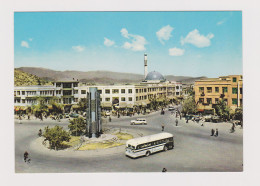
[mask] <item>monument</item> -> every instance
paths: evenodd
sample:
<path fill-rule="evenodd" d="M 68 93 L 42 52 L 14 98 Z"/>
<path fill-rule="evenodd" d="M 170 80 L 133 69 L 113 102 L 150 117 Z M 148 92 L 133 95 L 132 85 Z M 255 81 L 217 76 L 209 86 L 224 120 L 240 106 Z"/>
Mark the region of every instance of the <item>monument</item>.
<path fill-rule="evenodd" d="M 98 91 L 96 87 L 91 87 L 90 89 L 89 87 L 89 91 L 87 94 L 87 106 L 86 117 L 87 125 L 86 132 L 87 130 L 86 136 L 90 138 L 92 138 L 99 137 L 102 133 L 101 111 L 100 97 L 100 93 Z"/>

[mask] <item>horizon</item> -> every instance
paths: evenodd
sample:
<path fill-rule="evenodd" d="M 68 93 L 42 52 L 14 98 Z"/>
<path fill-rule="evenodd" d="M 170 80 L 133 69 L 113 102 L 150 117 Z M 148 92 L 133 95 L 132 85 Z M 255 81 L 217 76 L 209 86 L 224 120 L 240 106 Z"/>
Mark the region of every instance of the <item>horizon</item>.
<path fill-rule="evenodd" d="M 164 75 L 198 77 L 202 76 L 211 77 L 217 77 L 230 74 L 243 74 L 242 65 L 242 11 L 203 11 L 191 12 L 187 11 L 185 12 L 14 12 L 14 67 L 18 68 L 26 66 L 53 69 L 57 71 L 94 71 L 104 71 L 128 73 L 143 74 L 143 61 L 144 53 L 148 54 L 148 72 L 157 71 Z"/>

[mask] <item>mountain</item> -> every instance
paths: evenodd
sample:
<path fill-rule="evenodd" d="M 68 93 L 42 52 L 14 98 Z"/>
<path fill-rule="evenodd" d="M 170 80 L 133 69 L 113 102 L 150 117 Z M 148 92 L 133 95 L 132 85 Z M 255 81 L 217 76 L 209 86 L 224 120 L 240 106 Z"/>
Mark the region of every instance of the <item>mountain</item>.
<path fill-rule="evenodd" d="M 17 69 L 15 69 L 14 72 L 14 85 L 17 86 L 22 86 L 39 85 L 51 85 L 52 83 L 29 73 L 27 73 Z"/>
<path fill-rule="evenodd" d="M 18 69 L 18 70 L 32 74 L 37 76 L 45 80 L 51 81 L 55 81 L 63 79 L 73 79 L 71 78 L 77 79 L 81 82 L 87 83 L 98 84 L 117 84 L 134 83 L 138 83 L 142 81 L 143 79 L 143 75 L 139 74 L 129 73 L 113 72 L 109 71 L 89 71 L 85 72 L 81 71 L 57 71 L 49 69 L 44 68 L 32 67 L 21 67 L 16 69 Z M 166 75 L 165 78 L 170 81 L 179 81 L 188 83 L 192 83 L 196 80 L 201 78 L 203 77 L 196 77 L 180 76 Z"/>

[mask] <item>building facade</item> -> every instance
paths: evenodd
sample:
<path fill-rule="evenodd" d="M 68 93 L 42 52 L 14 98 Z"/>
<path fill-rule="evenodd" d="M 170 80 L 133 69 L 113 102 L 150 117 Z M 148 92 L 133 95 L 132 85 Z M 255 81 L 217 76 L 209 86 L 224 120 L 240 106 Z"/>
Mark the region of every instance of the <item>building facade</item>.
<path fill-rule="evenodd" d="M 227 106 L 231 108 L 233 111 L 238 107 L 242 107 L 243 103 L 243 79 L 242 75 L 231 75 L 227 76 L 222 76 L 218 78 L 207 78 L 196 81 L 195 82 L 194 88 L 195 92 L 195 100 L 197 104 L 198 111 L 203 112 L 214 112 L 214 108 L 222 98 L 225 102 L 226 102 Z"/>

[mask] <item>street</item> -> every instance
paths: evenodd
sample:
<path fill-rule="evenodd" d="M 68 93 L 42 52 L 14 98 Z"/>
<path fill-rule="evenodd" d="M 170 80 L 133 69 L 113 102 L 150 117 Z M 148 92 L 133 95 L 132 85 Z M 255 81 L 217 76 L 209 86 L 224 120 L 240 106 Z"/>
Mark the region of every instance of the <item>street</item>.
<path fill-rule="evenodd" d="M 75 151 L 71 152 L 61 151 L 63 152 L 56 152 L 47 150 L 41 151 L 36 149 L 32 143 L 38 138 L 37 133 L 40 128 L 43 129 L 48 125 L 52 126 L 59 125 L 67 129 L 68 120 L 64 119 L 59 122 L 47 119 L 43 121 L 35 120 L 23 120 L 21 125 L 16 119 L 15 124 L 15 169 L 17 173 L 78 172 L 161 172 L 164 167 L 170 172 L 195 172 L 224 171 L 235 172 L 243 170 L 243 129 L 236 127 L 235 133 L 230 133 L 231 123 L 214 123 L 204 122 L 204 126 L 191 121 L 187 124 L 184 118 L 178 122 L 178 126 L 175 126 L 175 115 L 171 115 L 170 111 L 166 111 L 164 115 L 160 115 L 160 111 L 149 115 L 141 115 L 138 117 L 146 117 L 148 125 L 130 125 L 130 120 L 137 117 L 129 117 L 113 118 L 111 122 L 104 124 L 105 127 L 111 127 L 120 128 L 124 130 L 134 131 L 144 135 L 148 135 L 161 132 L 161 124 L 164 123 L 165 127 L 165 132 L 173 133 L 175 141 L 175 146 L 173 150 L 157 153 L 150 156 L 136 159 L 132 159 L 125 156 L 124 147 L 106 150 L 110 153 L 103 153 L 102 150 L 95 150 L 95 152 L 87 152 L 89 151 L 79 152 Z M 28 164 L 23 161 L 23 153 L 27 150 L 32 162 Z M 210 136 L 212 128 L 218 128 L 219 133 L 219 137 Z"/>

